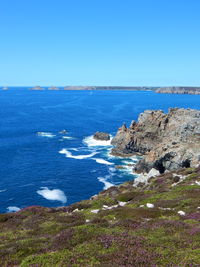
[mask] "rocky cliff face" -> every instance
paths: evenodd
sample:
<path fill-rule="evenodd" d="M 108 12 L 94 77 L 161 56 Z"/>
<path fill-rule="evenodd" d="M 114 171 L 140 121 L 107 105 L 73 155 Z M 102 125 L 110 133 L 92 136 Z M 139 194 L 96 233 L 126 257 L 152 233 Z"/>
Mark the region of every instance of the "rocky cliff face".
<path fill-rule="evenodd" d="M 135 171 L 140 172 L 148 172 L 153 168 L 158 169 L 160 173 L 164 173 L 167 170 L 175 170 L 184 167 L 196 166 L 200 160 L 200 111 L 196 110 L 172 108 L 174 109 L 169 109 L 169 113 L 167 114 L 160 110 L 154 111 L 148 110 L 139 115 L 138 122 L 133 121 L 128 129 L 124 124 L 118 131 L 117 134 L 113 139 L 111 144 L 115 147 L 111 150 L 113 155 L 121 156 L 125 156 L 137 153 L 144 155 L 142 160 L 139 161 L 135 168 Z"/>

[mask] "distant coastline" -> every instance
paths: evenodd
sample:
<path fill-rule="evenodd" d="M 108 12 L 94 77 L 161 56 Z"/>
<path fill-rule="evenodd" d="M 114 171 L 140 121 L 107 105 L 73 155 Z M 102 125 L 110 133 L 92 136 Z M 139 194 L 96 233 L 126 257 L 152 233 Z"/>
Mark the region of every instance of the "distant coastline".
<path fill-rule="evenodd" d="M 30 90 L 34 90 L 38 91 L 42 90 L 42 91 L 46 90 L 59 91 L 57 90 L 70 91 L 79 91 L 84 90 L 82 91 L 103 90 L 110 90 L 139 91 L 154 91 L 155 93 L 174 94 L 189 94 L 200 95 L 200 87 L 182 86 L 159 87 L 147 86 L 69 86 L 61 87 L 53 86 L 47 87 L 36 86 L 32 87 L 18 87 L 21 88 L 26 88 Z M 1 88 L 0 86 L 0 90 L 8 90 L 14 88 L 12 87 L 2 86 Z"/>

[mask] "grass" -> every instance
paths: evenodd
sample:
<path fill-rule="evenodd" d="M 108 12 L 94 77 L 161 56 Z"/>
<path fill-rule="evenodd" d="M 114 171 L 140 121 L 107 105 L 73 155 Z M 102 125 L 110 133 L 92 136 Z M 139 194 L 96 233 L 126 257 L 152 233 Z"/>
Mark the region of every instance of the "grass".
<path fill-rule="evenodd" d="M 101 192 L 95 200 L 81 201 L 70 206 L 55 209 L 33 206 L 16 213 L 0 214 L 0 266 L 20 266 L 24 267 L 31 266 L 67 266 L 71 267 L 112 266 L 200 266 L 200 229 L 199 225 L 200 219 L 200 188 L 197 184 L 191 185 L 200 178 L 199 169 L 189 168 L 178 171 L 174 174 L 168 173 L 151 179 L 150 183 L 139 188 L 133 188 L 131 181 L 118 187 Z M 116 205 L 119 201 L 128 202 L 125 206 L 102 210 L 103 205 L 111 206 Z M 185 180 L 172 187 L 176 175 L 183 175 L 187 176 Z M 154 203 L 154 208 L 147 208 L 146 203 Z M 177 214 L 180 210 L 186 212 L 184 216 Z M 98 214 L 90 213 L 94 209 L 99 209 Z M 111 194 L 114 189 L 116 194 Z"/>

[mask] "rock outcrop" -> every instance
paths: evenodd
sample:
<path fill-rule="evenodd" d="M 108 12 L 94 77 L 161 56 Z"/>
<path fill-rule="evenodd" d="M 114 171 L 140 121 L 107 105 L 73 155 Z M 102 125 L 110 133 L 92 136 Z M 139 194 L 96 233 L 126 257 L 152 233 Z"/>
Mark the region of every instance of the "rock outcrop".
<path fill-rule="evenodd" d="M 96 132 L 93 136 L 93 138 L 97 140 L 106 141 L 110 140 L 110 135 L 108 133 L 100 132 Z"/>
<path fill-rule="evenodd" d="M 120 90 L 137 91 L 147 91 L 156 90 L 157 88 L 158 87 L 141 86 L 137 87 L 139 86 L 66 86 L 65 85 L 64 90 Z"/>
<path fill-rule="evenodd" d="M 156 93 L 162 93 L 179 94 L 192 94 L 199 95 L 200 93 L 200 87 L 187 87 L 173 86 L 171 87 L 162 87 L 155 90 Z"/>
<path fill-rule="evenodd" d="M 36 86 L 29 89 L 32 90 L 43 90 L 45 89 L 40 86 Z"/>
<path fill-rule="evenodd" d="M 200 163 L 200 110 L 171 108 L 167 114 L 160 110 L 154 111 L 150 109 L 139 115 L 138 122 L 133 121 L 128 129 L 125 124 L 118 130 L 117 135 L 113 138 L 111 143 L 114 147 L 111 153 L 118 156 L 129 156 L 133 154 L 140 153 L 144 157 L 136 164 L 135 171 L 138 172 L 148 172 L 153 168 L 157 169 L 160 173 L 164 173 L 167 170 L 175 170 L 184 167 L 193 167 Z"/>
<path fill-rule="evenodd" d="M 60 90 L 59 87 L 53 86 L 52 86 L 47 89 L 49 90 Z"/>

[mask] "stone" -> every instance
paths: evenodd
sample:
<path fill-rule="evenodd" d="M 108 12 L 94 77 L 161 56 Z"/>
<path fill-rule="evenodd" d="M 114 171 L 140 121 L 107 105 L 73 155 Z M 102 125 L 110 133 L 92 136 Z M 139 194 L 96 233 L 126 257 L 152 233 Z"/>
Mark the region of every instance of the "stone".
<path fill-rule="evenodd" d="M 153 168 L 157 170 L 162 174 L 166 171 L 173 171 L 185 167 L 196 167 L 200 162 L 199 154 L 200 148 L 200 111 L 198 110 L 178 108 L 171 108 L 167 114 L 160 110 L 147 110 L 140 114 L 137 122 L 132 122 L 129 128 L 124 125 L 120 127 L 115 137 L 112 139 L 111 144 L 114 146 L 111 152 L 112 155 L 126 157 L 133 155 L 143 155 L 142 159 L 138 161 L 134 169 L 135 172 L 140 173 L 148 173 Z"/>
<path fill-rule="evenodd" d="M 185 216 L 186 213 L 183 211 L 178 211 L 178 214 L 182 216 Z"/>
<path fill-rule="evenodd" d="M 154 208 L 154 204 L 148 203 L 145 205 L 149 208 Z"/>
<path fill-rule="evenodd" d="M 91 213 L 97 214 L 99 211 L 99 209 L 94 209 L 96 210 L 91 210 Z"/>
<path fill-rule="evenodd" d="M 108 133 L 100 132 L 96 132 L 93 136 L 94 139 L 97 140 L 106 141 L 110 140 L 110 135 Z"/>

